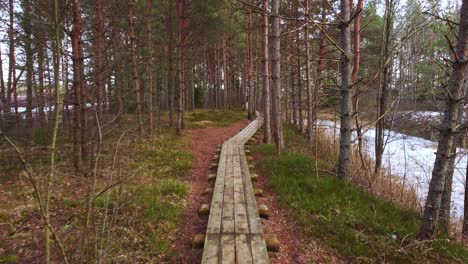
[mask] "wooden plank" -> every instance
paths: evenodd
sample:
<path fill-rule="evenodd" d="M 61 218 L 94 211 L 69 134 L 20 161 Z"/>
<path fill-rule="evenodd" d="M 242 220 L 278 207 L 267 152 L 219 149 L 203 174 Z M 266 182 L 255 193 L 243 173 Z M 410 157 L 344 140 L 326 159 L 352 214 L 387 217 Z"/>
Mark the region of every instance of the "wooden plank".
<path fill-rule="evenodd" d="M 269 262 L 268 254 L 265 241 L 263 235 L 252 235 L 251 240 L 251 246 L 252 252 L 253 262 L 257 264 L 268 264 Z"/>
<path fill-rule="evenodd" d="M 244 191 L 244 186 L 241 169 L 240 162 L 240 147 L 237 147 L 236 151 L 234 172 L 234 193 L 235 215 L 235 230 L 236 234 L 248 234 L 250 230 L 249 229 L 247 212 L 246 207 L 246 201 Z"/>
<path fill-rule="evenodd" d="M 249 242 L 246 234 L 236 234 L 236 263 L 250 264 L 251 263 L 258 263 L 253 261 L 251 244 Z"/>
<path fill-rule="evenodd" d="M 228 145 L 223 145 L 222 151 L 220 157 L 220 162 L 218 167 L 218 171 L 214 189 L 213 194 L 210 211 L 210 214 L 207 227 L 207 234 L 220 233 L 221 228 L 222 206 L 224 190 L 225 173 L 225 169 L 227 161 L 227 157 L 226 154 L 229 147 Z"/>
<path fill-rule="evenodd" d="M 243 145 L 251 138 L 262 124 L 263 120 L 260 115 L 256 120 L 252 122 L 246 127 L 233 137 L 224 143 L 220 155 L 219 163 L 211 207 L 202 261 L 202 263 L 269 263 L 267 251 L 260 220 L 257 208 L 246 157 Z"/>
<path fill-rule="evenodd" d="M 235 229 L 234 228 L 234 180 L 232 176 L 233 174 L 233 154 L 232 156 L 233 147 L 230 147 L 227 155 L 226 172 L 224 185 L 223 202 L 222 224 L 222 228 L 221 233 L 234 233 Z"/>
<path fill-rule="evenodd" d="M 216 264 L 219 262 L 220 250 L 219 246 L 220 244 L 220 236 L 218 235 L 207 234 L 206 238 L 205 239 L 205 244 L 202 259 L 202 263 L 209 264 Z"/>
<path fill-rule="evenodd" d="M 234 264 L 235 262 L 235 255 L 236 257 L 235 250 L 235 236 L 232 234 L 223 234 L 221 238 L 221 262 L 219 263 L 226 264 Z"/>

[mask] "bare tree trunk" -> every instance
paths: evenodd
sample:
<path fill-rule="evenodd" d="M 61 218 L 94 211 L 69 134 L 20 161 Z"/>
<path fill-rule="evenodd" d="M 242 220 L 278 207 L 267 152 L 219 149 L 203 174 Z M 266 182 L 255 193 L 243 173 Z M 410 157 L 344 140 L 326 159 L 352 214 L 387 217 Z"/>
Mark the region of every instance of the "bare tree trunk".
<path fill-rule="evenodd" d="M 146 6 L 147 38 L 148 55 L 147 68 L 148 83 L 149 103 L 149 135 L 152 140 L 153 136 L 153 132 L 155 127 L 154 120 L 154 104 L 153 100 L 154 96 L 153 77 L 153 60 L 152 25 L 152 0 L 146 0 Z"/>
<path fill-rule="evenodd" d="M 451 165 L 451 159 L 453 155 L 453 146 L 455 143 L 456 134 L 460 132 L 459 122 L 460 116 L 464 114 L 460 110 L 460 104 L 462 104 L 462 97 L 466 88 L 468 65 L 468 1 L 464 0 L 462 4 L 459 27 L 458 41 L 456 46 L 453 50 L 454 60 L 452 66 L 452 74 L 447 88 L 446 101 L 446 106 L 439 134 L 439 142 L 438 146 L 428 194 L 424 210 L 423 221 L 419 236 L 422 239 L 430 239 L 434 238 L 439 222 L 439 212 L 443 193 L 447 175 L 454 169 Z"/>
<path fill-rule="evenodd" d="M 270 76 L 269 75 L 269 61 L 268 38 L 268 0 L 262 0 L 263 12 L 263 21 L 262 28 L 263 26 L 262 41 L 262 45 L 264 58 L 263 63 L 263 98 L 264 110 L 263 108 L 264 114 L 264 143 L 270 144 L 271 140 L 271 119 L 270 115 L 271 111 L 270 101 L 269 80 Z"/>
<path fill-rule="evenodd" d="M 3 67 L 2 52 L 0 47 L 0 129 L 4 130 L 4 120 L 3 122 L 4 116 L 3 118 L 4 109 L 6 101 L 6 92 L 3 74 Z"/>
<path fill-rule="evenodd" d="M 363 6 L 363 0 L 358 0 L 357 6 L 355 11 L 357 15 L 355 16 L 354 25 L 354 48 L 353 67 L 352 76 L 351 80 L 353 85 L 357 83 L 357 79 L 359 74 L 360 66 L 360 36 L 361 18 L 361 14 Z M 358 150 L 361 160 L 362 166 L 366 166 L 365 165 L 364 157 L 362 151 L 363 147 L 362 130 L 360 123 L 359 108 L 359 101 L 360 91 L 357 86 L 355 93 L 352 98 L 353 108 L 353 113 L 355 121 L 356 127 L 357 136 L 358 144 Z"/>
<path fill-rule="evenodd" d="M 386 62 L 390 59 L 390 39 L 393 23 L 393 18 L 394 0 L 386 0 L 385 23 L 384 37 L 382 43 L 381 67 L 383 68 L 382 74 L 380 80 L 380 88 L 377 101 L 378 108 L 377 109 L 376 135 L 375 150 L 375 163 L 374 172 L 376 175 L 381 171 L 383 154 L 385 146 L 385 135 L 384 133 L 386 121 L 387 101 L 389 94 L 389 86 L 391 70 L 391 64 Z"/>
<path fill-rule="evenodd" d="M 253 78 L 253 50 L 252 27 L 252 12 L 250 6 L 249 8 L 247 20 L 247 53 L 248 75 L 248 86 L 249 92 L 248 107 L 248 118 L 249 120 L 253 120 L 255 113 L 254 85 Z"/>
<path fill-rule="evenodd" d="M 179 23 L 178 43 L 179 51 L 178 57 L 179 61 L 179 71 L 178 75 L 179 79 L 179 87 L 178 108 L 177 115 L 176 134 L 181 135 L 183 127 L 183 122 L 185 107 L 185 103 L 184 105 L 185 99 L 185 22 L 186 24 L 185 17 L 185 11 L 186 5 L 185 0 L 177 0 L 178 7 Z"/>
<path fill-rule="evenodd" d="M 80 1 L 78 0 L 73 0 L 73 27 L 71 36 L 72 46 L 73 74 L 74 105 L 74 167 L 79 176 L 82 176 L 83 172 L 82 153 L 82 105 L 82 92 L 83 86 L 81 73 L 81 62 L 83 58 L 80 51 L 80 46 L 82 30 L 82 23 Z"/>
<path fill-rule="evenodd" d="M 298 105 L 298 113 L 299 125 L 298 127 L 302 134 L 303 130 L 303 126 L 304 122 L 303 113 L 302 91 L 302 80 L 301 61 L 301 57 L 300 38 L 300 34 L 299 30 L 297 30 L 296 35 L 296 49 L 297 55 L 296 53 L 297 61 L 297 70 L 298 78 L 297 76 L 298 82 L 297 86 L 298 98 L 297 97 Z M 299 22 L 297 19 L 296 24 L 296 28 L 299 28 Z M 298 8 L 297 14 L 299 17 L 299 6 Z"/>
<path fill-rule="evenodd" d="M 37 71 L 38 77 L 38 110 L 38 114 L 39 120 L 42 126 L 44 126 L 46 122 L 46 116 L 44 111 L 45 105 L 44 82 L 44 54 L 45 44 L 41 35 L 41 33 L 39 33 L 36 37 L 37 49 L 37 53 L 38 73 Z"/>
<path fill-rule="evenodd" d="M 272 0 L 272 48 L 271 61 L 272 65 L 271 84 L 272 97 L 271 95 L 273 122 L 274 133 L 274 138 L 277 149 L 280 154 L 284 150 L 284 146 L 282 123 L 282 116 L 281 93 L 281 65 L 280 42 L 280 36 L 281 32 L 280 29 L 279 6 L 279 0 Z"/>
<path fill-rule="evenodd" d="M 60 34 L 61 28 L 59 24 L 59 0 L 54 0 L 55 34 L 55 45 L 56 55 L 54 63 L 55 108 L 54 122 L 51 142 L 50 147 L 50 163 L 49 171 L 46 182 L 44 208 L 45 230 L 45 247 L 46 263 L 50 264 L 50 231 L 52 231 L 50 225 L 50 214 L 49 209 L 52 187 L 55 177 L 56 148 L 57 139 L 59 127 L 61 111 L 60 84 L 59 82 L 61 51 L 61 39 Z M 65 255 L 63 260 L 67 262 Z"/>
<path fill-rule="evenodd" d="M 341 29 L 340 47 L 345 52 L 341 54 L 341 64 L 340 68 L 341 74 L 341 83 L 340 92 L 341 96 L 340 105 L 340 150 L 338 164 L 338 177 L 344 180 L 350 179 L 351 153 L 351 93 L 352 93 L 350 84 L 351 80 L 350 60 L 351 52 L 351 38 L 349 22 L 350 20 L 350 4 L 349 0 L 341 0 L 341 16 L 342 24 L 340 25 Z"/>
<path fill-rule="evenodd" d="M 31 42 L 31 35 L 32 37 L 31 30 L 31 3 L 28 1 L 24 1 L 24 7 L 23 24 L 25 35 L 25 50 L 26 60 L 25 64 L 26 68 L 26 81 L 27 101 L 26 114 L 27 122 L 30 127 L 33 127 L 33 117 L 32 113 L 33 105 L 33 57 L 34 53 L 32 49 Z M 30 138 L 32 135 L 32 129 L 30 129 L 29 134 Z"/>
<path fill-rule="evenodd" d="M 173 22 L 172 5 L 173 1 L 170 1 L 168 14 L 167 25 L 167 29 L 169 33 L 169 43 L 168 47 L 167 66 L 167 73 L 169 102 L 169 124 L 171 127 L 174 126 L 175 94 L 175 90 L 174 65 L 174 49 L 172 29 L 173 27 Z"/>
<path fill-rule="evenodd" d="M 306 53 L 306 75 L 307 109 L 307 130 L 306 128 L 307 139 L 309 143 L 312 143 L 312 128 L 313 118 L 312 111 L 313 107 L 312 98 L 312 91 L 310 71 L 311 69 L 310 59 L 309 34 L 309 25 L 307 20 L 304 30 L 305 45 Z M 305 9 L 306 19 L 309 20 L 309 0 L 305 0 Z"/>
<path fill-rule="evenodd" d="M 464 202 L 464 212 L 462 228 L 462 240 L 464 244 L 467 244 L 468 242 L 468 183 L 468 164 L 467 162 L 465 177 L 465 183 Z"/>
<path fill-rule="evenodd" d="M 103 41 L 104 27 L 103 8 L 103 4 L 102 0 L 96 0 L 96 6 L 97 24 L 96 37 L 95 42 L 96 40 L 95 54 L 96 58 L 95 59 L 95 79 L 97 91 L 96 101 L 97 105 L 97 115 L 99 120 L 102 120 L 103 104 L 103 97 L 105 82 L 103 74 L 104 73 L 103 60 L 103 54 L 104 50 Z"/>
<path fill-rule="evenodd" d="M 5 107 L 5 112 L 10 114 L 11 110 L 11 96 L 13 92 L 17 93 L 14 85 L 16 77 L 16 65 L 15 48 L 14 27 L 13 22 L 14 24 L 14 9 L 13 0 L 9 0 L 9 27 L 8 31 L 9 41 L 9 69 L 8 76 L 7 91 Z M 14 108 L 17 109 L 17 107 Z"/>
<path fill-rule="evenodd" d="M 137 66 L 136 42 L 136 38 L 134 29 L 133 16 L 133 0 L 128 0 L 128 12 L 129 30 L 131 45 L 132 70 L 132 78 L 134 87 L 133 87 L 136 94 L 137 117 L 138 133 L 140 140 L 143 135 L 143 118 L 142 97 L 142 93 L 140 85 L 138 71 Z"/>

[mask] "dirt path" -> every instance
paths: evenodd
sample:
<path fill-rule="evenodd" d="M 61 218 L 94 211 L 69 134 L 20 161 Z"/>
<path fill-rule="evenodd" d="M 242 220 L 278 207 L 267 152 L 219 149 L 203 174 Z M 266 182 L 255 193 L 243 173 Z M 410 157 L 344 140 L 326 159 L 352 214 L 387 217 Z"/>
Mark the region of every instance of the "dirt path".
<path fill-rule="evenodd" d="M 181 226 L 175 236 L 172 248 L 174 255 L 168 259 L 168 263 L 187 263 L 194 264 L 201 263 L 202 249 L 191 249 L 191 240 L 196 233 L 205 233 L 208 217 L 201 217 L 196 213 L 202 203 L 210 203 L 211 197 L 202 195 L 203 191 L 211 185 L 207 182 L 207 176 L 210 172 L 211 160 L 215 153 L 217 146 L 237 133 L 249 123 L 246 119 L 228 126 L 219 128 L 211 127 L 186 131 L 190 138 L 190 147 L 194 156 L 192 174 L 189 180 L 190 190 L 185 208 L 181 216 Z M 338 263 L 342 262 L 315 241 L 305 236 L 303 230 L 287 216 L 292 212 L 286 208 L 279 206 L 279 202 L 273 192 L 268 186 L 266 178 L 260 175 L 259 181 L 253 185 L 264 190 L 265 196 L 257 199 L 259 203 L 263 203 L 267 205 L 271 212 L 270 218 L 266 220 L 261 219 L 265 234 L 276 234 L 282 247 L 279 253 L 269 253 L 271 263 L 285 264 L 292 263 Z M 258 162 L 260 157 L 255 157 L 255 162 Z"/>
<path fill-rule="evenodd" d="M 192 174 L 189 180 L 190 191 L 186 201 L 186 207 L 182 213 L 181 218 L 181 226 L 176 235 L 174 243 L 172 248 L 175 254 L 169 261 L 171 263 L 188 263 L 193 264 L 201 262 L 202 250 L 198 249 L 191 249 L 191 240 L 196 233 L 205 233 L 208 217 L 202 217 L 198 216 L 197 212 L 201 204 L 205 203 L 209 204 L 211 196 L 202 196 L 203 191 L 211 185 L 207 181 L 207 176 L 210 172 L 211 161 L 215 153 L 217 146 L 237 133 L 248 124 L 248 120 L 243 120 L 226 127 L 211 127 L 198 129 L 188 130 L 186 132 L 190 139 L 190 147 L 194 157 L 192 170 Z"/>

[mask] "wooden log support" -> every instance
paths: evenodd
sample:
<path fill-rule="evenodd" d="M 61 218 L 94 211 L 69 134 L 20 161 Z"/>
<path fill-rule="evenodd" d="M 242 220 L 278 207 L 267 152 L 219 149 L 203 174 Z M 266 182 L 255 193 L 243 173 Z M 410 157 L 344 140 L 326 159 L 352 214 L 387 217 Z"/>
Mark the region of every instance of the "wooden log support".
<path fill-rule="evenodd" d="M 210 181 L 215 181 L 214 185 L 207 229 L 205 237 L 202 263 L 207 264 L 232 263 L 256 263 L 265 264 L 269 263 L 267 248 L 260 219 L 259 211 L 255 198 L 255 194 L 251 180 L 259 177 L 250 175 L 246 152 L 243 147 L 262 125 L 263 120 L 260 113 L 257 118 L 233 137 L 224 143 L 218 152 L 219 160 L 216 166 L 212 165 L 212 170 L 217 170 L 216 176 L 209 176 Z"/>

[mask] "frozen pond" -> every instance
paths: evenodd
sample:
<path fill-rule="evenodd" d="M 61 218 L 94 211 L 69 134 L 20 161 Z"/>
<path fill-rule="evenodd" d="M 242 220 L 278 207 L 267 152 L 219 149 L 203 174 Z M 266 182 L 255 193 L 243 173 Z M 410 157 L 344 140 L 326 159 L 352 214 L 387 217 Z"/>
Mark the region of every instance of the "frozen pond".
<path fill-rule="evenodd" d="M 385 134 L 388 139 L 384 154 L 384 166 L 391 169 L 393 175 L 403 178 L 406 177 L 406 182 L 414 187 L 417 191 L 421 204 L 424 204 L 428 190 L 430 180 L 435 158 L 435 154 L 438 143 L 421 138 L 411 136 L 393 131 L 386 130 Z M 459 217 L 463 215 L 465 177 L 468 155 L 466 149 L 457 149 L 457 156 L 455 164 L 455 169 L 453 181 L 452 200 L 452 213 Z M 376 132 L 375 128 L 363 129 L 364 150 L 370 157 L 374 157 L 375 145 L 375 136 Z M 339 138 L 339 124 L 335 124 L 333 121 L 325 120 L 319 120 L 318 125 L 328 131 L 330 136 L 334 136 L 333 129 L 335 129 L 335 135 Z"/>

